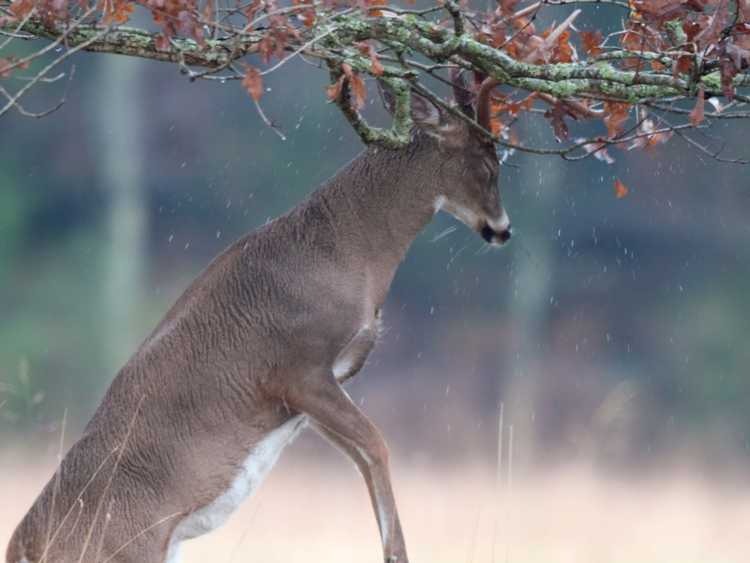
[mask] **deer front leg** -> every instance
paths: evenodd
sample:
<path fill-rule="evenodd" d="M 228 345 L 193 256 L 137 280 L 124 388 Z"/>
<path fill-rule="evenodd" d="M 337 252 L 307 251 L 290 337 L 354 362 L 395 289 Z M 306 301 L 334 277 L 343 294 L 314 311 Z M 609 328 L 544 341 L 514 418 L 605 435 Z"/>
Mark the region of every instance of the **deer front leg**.
<path fill-rule="evenodd" d="M 373 507 L 378 523 L 384 548 L 386 562 L 398 562 L 407 561 L 400 522 L 394 506 L 394 511 L 391 517 L 387 517 L 380 508 L 382 496 L 376 483 L 377 475 L 373 475 L 371 467 L 366 458 L 353 443 L 326 428 L 314 423 L 313 428 L 335 446 L 347 454 L 356 465 L 365 480 Z M 389 550 L 387 546 L 389 540 L 387 530 L 393 530 L 392 535 L 402 538 L 400 542 L 402 555 L 389 556 L 388 552 L 400 550 Z"/>
<path fill-rule="evenodd" d="M 362 413 L 336 381 L 332 372 L 328 371 L 308 375 L 285 393 L 285 399 L 289 406 L 308 415 L 318 430 L 350 457 L 360 470 L 366 482 L 380 530 L 385 563 L 408 563 L 405 544 L 398 516 L 388 468 L 388 449 L 379 431 L 369 419 Z"/>

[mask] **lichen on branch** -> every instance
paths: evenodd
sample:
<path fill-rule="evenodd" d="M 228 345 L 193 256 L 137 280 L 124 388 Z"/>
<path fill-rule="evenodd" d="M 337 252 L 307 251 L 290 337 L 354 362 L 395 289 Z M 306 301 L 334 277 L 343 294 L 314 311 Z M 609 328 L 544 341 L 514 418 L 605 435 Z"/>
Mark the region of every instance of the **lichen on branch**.
<path fill-rule="evenodd" d="M 620 30 L 606 36 L 598 30 L 577 32 L 572 24 L 591 3 L 584 0 L 545 0 L 534 2 L 503 0 L 492 12 L 472 11 L 451 0 L 419 10 L 388 6 L 384 0 L 360 0 L 349 7 L 327 1 L 299 1 L 283 6 L 272 0 L 230 0 L 218 4 L 211 0 L 157 0 L 64 4 L 51 0 L 0 0 L 0 95 L 6 97 L 5 110 L 26 111 L 21 104 L 25 91 L 5 87 L 16 75 L 32 68 L 32 80 L 49 79 L 50 72 L 76 50 L 132 56 L 175 64 L 192 79 L 240 80 L 258 105 L 262 91 L 258 86 L 264 74 L 280 71 L 288 60 L 299 55 L 324 61 L 341 82 L 337 104 L 362 141 L 396 147 L 408 142 L 411 124 L 407 109 L 410 90 L 424 88 L 427 76 L 445 81 L 450 68 L 461 68 L 481 78 L 491 76 L 502 85 L 495 93 L 492 134 L 500 144 L 527 150 L 526 146 L 514 140 L 514 126 L 520 114 L 540 115 L 549 120 L 556 139 L 569 145 L 551 152 L 567 157 L 597 155 L 602 151 L 590 151 L 593 142 L 603 146 L 642 134 L 649 142 L 667 140 L 652 131 L 674 128 L 670 119 L 682 120 L 687 113 L 702 117 L 682 124 L 701 128 L 714 119 L 743 117 L 750 77 L 746 73 L 750 57 L 750 23 L 742 7 L 723 0 L 635 0 L 628 5 L 615 1 L 598 3 L 628 13 Z M 400 105 L 390 130 L 371 127 L 350 99 L 353 85 L 357 96 L 366 95 L 362 78 L 369 75 L 390 85 Z M 602 119 L 608 132 L 584 144 L 567 139 L 568 122 Z M 42 42 L 32 54 L 22 58 L 8 54 L 17 42 L 43 40 L 65 49 L 49 66 L 50 49 Z M 128 27 L 126 22 L 136 7 L 150 11 L 157 28 L 150 30 Z M 539 23 L 547 6 L 571 5 L 565 20 L 542 29 Z M 715 111 L 689 112 L 697 97 L 710 100 Z"/>

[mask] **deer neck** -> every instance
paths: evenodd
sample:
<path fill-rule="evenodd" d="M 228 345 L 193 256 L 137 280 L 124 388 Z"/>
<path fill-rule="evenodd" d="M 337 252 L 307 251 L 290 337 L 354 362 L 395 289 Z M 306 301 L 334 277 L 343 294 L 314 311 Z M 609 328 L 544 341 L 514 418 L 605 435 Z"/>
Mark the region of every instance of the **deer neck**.
<path fill-rule="evenodd" d="M 339 237 L 355 246 L 365 268 L 377 274 L 377 291 L 384 299 L 396 270 L 415 238 L 436 213 L 435 171 L 430 169 L 424 154 L 430 149 L 416 142 L 399 151 L 369 148 L 336 175 L 328 185 L 319 192 L 321 203 L 327 207 Z"/>

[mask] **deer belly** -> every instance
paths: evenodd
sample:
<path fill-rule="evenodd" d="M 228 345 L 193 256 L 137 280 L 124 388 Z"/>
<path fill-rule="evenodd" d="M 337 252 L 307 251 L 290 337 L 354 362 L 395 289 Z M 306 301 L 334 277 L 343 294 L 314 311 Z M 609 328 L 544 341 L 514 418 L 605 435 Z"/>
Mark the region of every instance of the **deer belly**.
<path fill-rule="evenodd" d="M 171 563 L 177 560 L 176 550 L 180 541 L 202 535 L 222 525 L 231 514 L 247 498 L 257 489 L 278 459 L 285 446 L 289 444 L 306 425 L 306 417 L 297 416 L 270 433 L 254 447 L 242 465 L 240 470 L 224 493 L 219 496 L 209 504 L 194 511 L 179 523 L 172 534 L 167 561 Z"/>

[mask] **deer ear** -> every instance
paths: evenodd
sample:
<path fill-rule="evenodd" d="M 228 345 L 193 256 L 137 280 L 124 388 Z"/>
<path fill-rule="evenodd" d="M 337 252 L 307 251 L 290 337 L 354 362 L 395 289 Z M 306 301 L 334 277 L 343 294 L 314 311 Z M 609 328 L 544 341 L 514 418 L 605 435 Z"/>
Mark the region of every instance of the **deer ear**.
<path fill-rule="evenodd" d="M 416 125 L 430 127 L 438 127 L 441 123 L 441 110 L 431 102 L 418 94 L 412 90 L 411 95 L 411 116 Z M 378 81 L 378 85 L 382 101 L 387 111 L 392 115 L 395 113 L 395 99 L 393 94 L 387 86 Z"/>
<path fill-rule="evenodd" d="M 427 99 L 412 91 L 411 96 L 411 112 L 412 118 L 417 125 L 425 127 L 440 127 L 442 114 L 440 109 Z"/>

